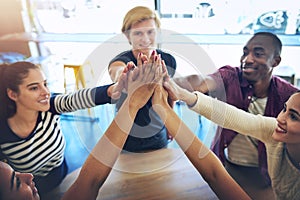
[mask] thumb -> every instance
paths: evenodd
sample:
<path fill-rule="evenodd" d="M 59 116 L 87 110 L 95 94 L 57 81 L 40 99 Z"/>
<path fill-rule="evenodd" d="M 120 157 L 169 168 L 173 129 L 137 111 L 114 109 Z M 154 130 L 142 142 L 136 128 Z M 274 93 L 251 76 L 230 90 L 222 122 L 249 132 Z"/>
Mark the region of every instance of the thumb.
<path fill-rule="evenodd" d="M 114 100 L 116 100 L 120 98 L 121 94 L 119 91 L 115 91 L 117 92 L 113 92 L 111 95 L 111 98 Z"/>
<path fill-rule="evenodd" d="M 168 91 L 170 88 L 170 86 L 169 81 L 165 81 L 164 80 L 163 85 Z"/>

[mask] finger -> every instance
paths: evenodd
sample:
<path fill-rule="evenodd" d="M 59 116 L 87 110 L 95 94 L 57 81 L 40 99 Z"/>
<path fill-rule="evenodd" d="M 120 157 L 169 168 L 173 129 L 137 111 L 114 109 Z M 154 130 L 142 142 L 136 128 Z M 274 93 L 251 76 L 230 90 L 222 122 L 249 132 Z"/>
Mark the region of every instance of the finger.
<path fill-rule="evenodd" d="M 141 67 L 143 63 L 142 56 L 143 58 L 143 53 L 140 52 L 137 57 L 137 66 L 140 67 Z"/>
<path fill-rule="evenodd" d="M 162 84 L 164 74 L 163 76 L 162 64 L 161 66 L 161 62 L 159 59 L 159 64 L 156 65 L 158 65 L 156 69 L 155 74 L 154 82 Z"/>
<path fill-rule="evenodd" d="M 128 85 L 129 73 L 126 73 L 124 77 L 125 81 L 124 82 L 124 87 L 127 92 L 128 88 Z"/>
<path fill-rule="evenodd" d="M 157 54 L 156 50 L 153 50 L 151 54 L 149 59 L 152 64 L 155 60 L 155 58 Z"/>
<path fill-rule="evenodd" d="M 168 73 L 166 65 L 164 60 L 162 60 L 162 66 L 164 81 L 169 81 L 170 79 L 170 77 Z"/>
<path fill-rule="evenodd" d="M 149 71 L 148 65 L 149 65 L 148 61 L 145 61 L 141 66 L 140 68 L 139 66 L 139 75 L 138 79 L 141 81 L 147 79 L 145 78 L 149 75 L 148 72 L 149 74 L 148 69 Z"/>
<path fill-rule="evenodd" d="M 113 92 L 111 96 L 112 99 L 116 100 L 120 98 L 121 94 L 119 91 L 115 91 L 117 92 Z"/>
<path fill-rule="evenodd" d="M 132 79 L 133 81 L 137 80 L 139 80 L 137 79 L 141 77 L 140 73 L 141 69 L 139 68 L 134 68 L 136 69 L 132 70 Z"/>
<path fill-rule="evenodd" d="M 123 73 L 127 73 L 128 71 L 132 70 L 136 67 L 135 64 L 131 61 L 129 62 L 128 62 L 126 66 L 123 70 Z"/>
<path fill-rule="evenodd" d="M 147 56 L 143 54 L 141 58 L 142 62 L 143 63 L 147 61 L 148 63 L 149 61 L 149 60 Z"/>
<path fill-rule="evenodd" d="M 147 79 L 146 80 L 146 81 L 151 82 L 155 81 L 153 82 L 155 82 L 156 77 L 158 76 L 157 71 L 159 64 L 160 60 L 160 56 L 157 56 L 156 54 L 155 59 L 153 63 L 149 63 L 149 65 L 148 65 L 146 70 L 145 71 L 146 74 L 145 75 Z"/>
<path fill-rule="evenodd" d="M 161 64 L 161 54 L 158 54 L 155 58 L 155 63 L 156 67 L 160 66 Z"/>
<path fill-rule="evenodd" d="M 131 82 L 132 83 L 134 81 L 133 77 L 134 75 L 134 71 L 138 70 L 138 68 L 135 68 L 135 69 L 128 72 L 127 75 L 128 84 L 129 86 Z"/>
<path fill-rule="evenodd" d="M 156 74 L 155 81 L 158 82 L 162 83 L 163 77 L 163 73 L 162 62 L 161 55 L 159 54 L 157 59 L 156 62 L 157 67 L 156 70 Z"/>

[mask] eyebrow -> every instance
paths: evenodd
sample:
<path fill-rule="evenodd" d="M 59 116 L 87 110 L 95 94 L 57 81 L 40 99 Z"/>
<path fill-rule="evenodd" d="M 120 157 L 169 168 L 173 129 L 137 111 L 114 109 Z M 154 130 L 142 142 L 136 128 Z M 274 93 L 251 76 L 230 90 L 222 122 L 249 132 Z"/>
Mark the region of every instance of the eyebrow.
<path fill-rule="evenodd" d="M 9 182 L 11 182 L 10 186 L 10 190 L 12 190 L 14 185 L 15 171 L 12 172 L 11 181 Z"/>
<path fill-rule="evenodd" d="M 300 116 L 299 112 L 297 112 L 297 111 L 293 109 L 289 109 L 289 111 L 294 113 L 299 116 Z"/>
<path fill-rule="evenodd" d="M 33 86 L 34 85 L 38 85 L 40 83 L 36 82 L 33 82 L 35 83 L 31 83 L 26 86 L 27 87 Z M 47 81 L 46 78 L 43 82 L 44 84 L 48 82 Z"/>
<path fill-rule="evenodd" d="M 32 85 L 37 85 L 39 83 L 31 83 L 27 85 L 27 87 L 34 86 Z"/>
<path fill-rule="evenodd" d="M 266 50 L 262 47 L 254 47 L 254 51 L 264 51 Z"/>

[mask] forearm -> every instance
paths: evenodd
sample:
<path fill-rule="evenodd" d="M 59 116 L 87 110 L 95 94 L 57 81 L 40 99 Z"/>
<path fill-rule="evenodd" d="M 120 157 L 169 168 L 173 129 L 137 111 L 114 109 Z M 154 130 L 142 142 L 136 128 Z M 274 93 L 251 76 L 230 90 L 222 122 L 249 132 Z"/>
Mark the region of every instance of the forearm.
<path fill-rule="evenodd" d="M 196 136 L 189 148 L 185 151 L 185 153 L 191 162 L 203 178 L 218 197 L 220 199 L 236 200 L 251 199 L 246 193 L 235 181 L 226 170 L 221 162 L 214 153 L 209 150 Z"/>
<path fill-rule="evenodd" d="M 183 88 L 187 89 L 189 91 L 195 91 L 203 81 L 203 80 L 202 76 L 194 74 L 183 77 L 175 77 L 174 80 L 176 84 Z"/>
<path fill-rule="evenodd" d="M 158 113 L 164 121 L 165 125 L 169 132 L 176 141 L 197 170 L 204 178 L 219 198 L 224 199 L 250 199 L 247 195 L 239 186 L 230 176 L 225 169 L 220 161 L 194 134 L 180 119 L 174 111 L 168 106 L 164 106 Z"/>
<path fill-rule="evenodd" d="M 191 92 L 194 91 L 199 91 L 203 93 L 206 93 L 215 89 L 216 87 L 215 83 L 213 79 L 207 76 L 206 77 L 200 76 L 202 75 L 192 74 L 194 75 L 190 75 L 183 77 L 177 77 L 173 79 L 177 85 Z"/>
<path fill-rule="evenodd" d="M 115 82 L 117 82 L 119 77 L 122 73 L 124 69 L 126 66 L 126 64 L 120 61 L 115 61 L 117 62 L 112 63 L 109 67 L 108 71 L 112 81 Z"/>
<path fill-rule="evenodd" d="M 276 119 L 274 118 L 257 115 L 252 114 L 237 108 L 231 105 L 221 101 L 212 98 L 201 93 L 197 93 L 197 101 L 194 107 L 191 107 L 191 109 L 222 127 L 236 131 L 242 134 L 249 135 L 254 137 L 263 141 L 270 138 L 270 133 L 271 135 L 276 127 Z"/>
<path fill-rule="evenodd" d="M 107 178 L 122 149 L 135 118 L 138 108 L 132 107 L 126 99 L 116 116 L 104 134 L 100 139 L 93 149 L 83 166 L 78 177 L 75 182 L 68 191 L 64 195 L 63 199 L 96 199 L 100 188 L 103 184 Z"/>
<path fill-rule="evenodd" d="M 116 116 L 104 134 L 100 139 L 93 149 L 90 155 L 91 156 L 98 160 L 100 164 L 104 164 L 103 168 L 108 168 L 113 167 L 114 164 L 123 148 L 125 142 L 127 138 L 131 128 L 134 122 L 134 119 L 139 109 L 130 105 L 127 98 L 121 107 L 118 112 Z M 99 174 L 94 174 L 97 181 L 102 181 L 102 174 L 100 173 L 98 178 L 97 175 Z"/>
<path fill-rule="evenodd" d="M 192 92 L 190 92 L 184 89 L 180 89 L 179 96 L 178 95 L 179 100 L 184 101 L 188 106 L 192 106 L 196 104 L 195 103 L 197 102 L 197 96 Z"/>
<path fill-rule="evenodd" d="M 100 188 L 102 186 L 111 170 L 111 168 L 105 165 L 91 155 L 89 155 L 86 161 L 82 167 L 79 175 L 75 181 L 71 186 L 64 194 L 62 198 L 62 200 L 74 200 L 72 199 L 80 200 L 91 199 L 96 199 Z M 95 177 L 95 172 L 97 173 L 97 177 Z"/>

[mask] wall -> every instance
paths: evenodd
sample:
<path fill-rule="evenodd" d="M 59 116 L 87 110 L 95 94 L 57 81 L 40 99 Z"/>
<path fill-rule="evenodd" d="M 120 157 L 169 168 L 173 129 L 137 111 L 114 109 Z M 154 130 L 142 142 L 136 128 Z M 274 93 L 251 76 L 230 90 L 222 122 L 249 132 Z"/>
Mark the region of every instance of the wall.
<path fill-rule="evenodd" d="M 7 34 L 21 33 L 25 31 L 22 18 L 22 0 L 1 0 L 0 3 L 0 37 Z M 0 52 L 16 52 L 21 53 L 27 56 L 31 56 L 30 50 L 28 42 L 24 41 L 6 41 L 0 40 Z"/>

